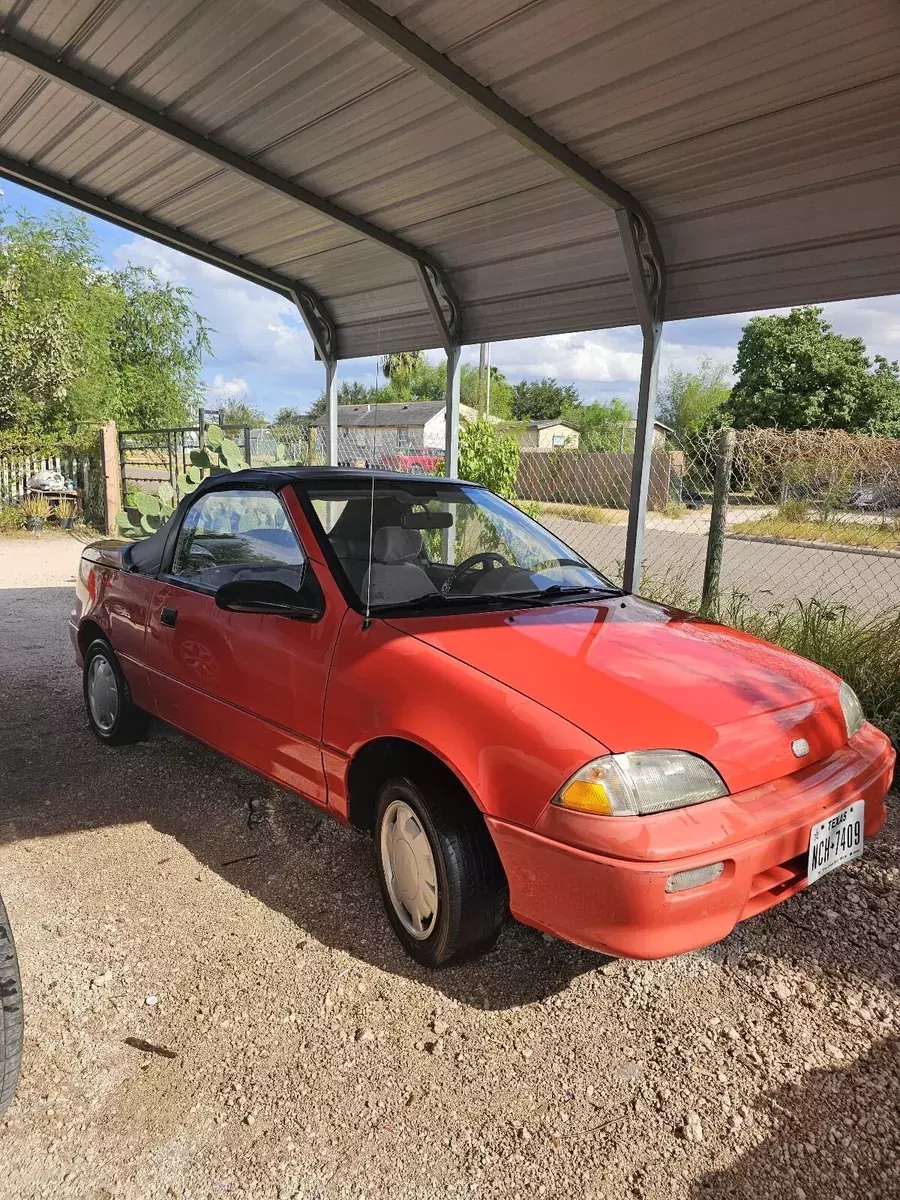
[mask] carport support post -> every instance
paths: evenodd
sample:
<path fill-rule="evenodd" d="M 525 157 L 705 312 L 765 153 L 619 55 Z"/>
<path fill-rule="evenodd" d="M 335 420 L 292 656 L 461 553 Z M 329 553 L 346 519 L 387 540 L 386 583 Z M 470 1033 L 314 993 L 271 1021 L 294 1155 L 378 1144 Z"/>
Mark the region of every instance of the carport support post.
<path fill-rule="evenodd" d="M 629 514 L 626 539 L 623 586 L 627 592 L 637 592 L 640 588 L 642 573 L 644 539 L 652 459 L 655 405 L 659 351 L 661 342 L 661 324 L 649 332 L 644 332 L 629 504 Z"/>
<path fill-rule="evenodd" d="M 638 591 L 641 585 L 645 528 L 651 470 L 658 363 L 662 334 L 662 317 L 665 279 L 662 257 L 651 226 L 640 214 L 622 209 L 616 215 L 628 272 L 642 333 L 643 342 L 626 539 L 623 587 L 628 592 Z"/>
<path fill-rule="evenodd" d="M 458 475 L 459 455 L 460 389 L 461 367 L 461 345 L 448 345 L 446 349 L 447 357 L 447 377 L 445 395 L 445 459 L 444 476 L 454 478 Z"/>
<path fill-rule="evenodd" d="M 337 359 L 326 360 L 326 427 L 328 462 L 328 466 L 338 466 L 338 414 L 337 391 Z"/>

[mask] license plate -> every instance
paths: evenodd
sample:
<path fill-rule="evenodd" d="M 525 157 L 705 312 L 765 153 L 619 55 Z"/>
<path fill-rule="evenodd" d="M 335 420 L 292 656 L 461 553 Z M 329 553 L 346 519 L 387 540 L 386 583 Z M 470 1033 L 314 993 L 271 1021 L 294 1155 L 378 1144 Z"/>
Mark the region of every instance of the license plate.
<path fill-rule="evenodd" d="M 858 857 L 863 853 L 865 801 L 858 801 L 811 828 L 807 872 L 809 885 L 813 883 L 834 869 Z"/>

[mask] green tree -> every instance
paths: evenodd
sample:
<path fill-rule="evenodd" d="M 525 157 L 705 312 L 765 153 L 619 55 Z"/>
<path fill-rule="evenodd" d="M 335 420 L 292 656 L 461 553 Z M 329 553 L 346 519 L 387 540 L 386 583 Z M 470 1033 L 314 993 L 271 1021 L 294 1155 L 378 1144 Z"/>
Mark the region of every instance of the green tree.
<path fill-rule="evenodd" d="M 896 365 L 877 358 L 874 372 L 862 339 L 838 335 L 823 317 L 821 307 L 795 308 L 788 314 L 752 318 L 744 328 L 738 348 L 735 370 L 738 379 L 732 391 L 730 405 L 734 423 L 738 428 L 752 425 L 787 429 L 834 428 L 855 432 L 872 432 L 894 426 L 900 416 L 900 386 Z"/>
<path fill-rule="evenodd" d="M 269 418 L 245 396 L 236 396 L 220 404 L 219 411 L 219 423 L 224 426 L 248 426 L 257 428 L 269 425 Z"/>
<path fill-rule="evenodd" d="M 337 398 L 338 406 L 368 404 L 382 402 L 381 397 L 389 393 L 389 389 L 376 390 L 357 380 L 341 381 L 338 388 Z M 325 392 L 322 392 L 313 403 L 305 416 L 306 421 L 313 422 L 325 414 L 326 404 Z"/>
<path fill-rule="evenodd" d="M 502 372 L 495 366 L 490 367 L 489 416 L 507 420 L 512 417 L 514 401 L 514 387 Z M 461 369 L 460 390 L 461 403 L 478 410 L 480 399 L 480 384 L 478 367 L 464 363 Z"/>
<path fill-rule="evenodd" d="M 415 373 L 419 366 L 425 361 L 424 352 L 420 350 L 400 352 L 383 356 L 381 360 L 381 368 L 384 375 L 387 379 L 402 383 L 410 376 Z"/>
<path fill-rule="evenodd" d="M 590 451 L 616 451 L 633 448 L 629 439 L 629 425 L 633 418 L 632 410 L 620 399 L 616 397 L 605 403 L 578 404 L 564 403 L 560 417 L 580 431 L 579 448 Z"/>
<path fill-rule="evenodd" d="M 307 424 L 310 418 L 309 412 L 304 412 L 297 408 L 289 406 L 283 406 L 276 413 L 273 419 L 274 426 L 299 426 Z"/>
<path fill-rule="evenodd" d="M 572 385 L 560 385 L 555 378 L 544 378 L 537 381 L 520 381 L 513 386 L 511 418 L 518 420 L 547 420 L 560 418 L 565 406 L 572 406 L 580 404 L 580 397 L 576 388 Z"/>
<path fill-rule="evenodd" d="M 128 267 L 110 276 L 110 284 L 117 294 L 120 308 L 110 342 L 111 365 L 118 377 L 119 406 L 117 419 L 137 428 L 180 424 L 191 415 L 200 394 L 199 373 L 204 353 L 210 353 L 209 328 L 193 307 L 193 295 L 188 289 L 161 282 L 145 267 Z"/>
<path fill-rule="evenodd" d="M 203 352 L 209 349 L 207 326 L 195 312 L 190 291 L 162 283 L 143 267 L 111 272 L 103 267 L 94 236 L 85 218 L 57 209 L 41 220 L 22 213 L 13 220 L 0 209 L 0 425 L 36 432 L 69 430 L 80 422 L 97 422 L 112 418 L 129 427 L 183 422 L 200 395 L 199 373 Z"/>
<path fill-rule="evenodd" d="M 389 389 L 384 389 L 391 402 L 444 402 L 446 393 L 447 367 L 446 359 L 433 364 L 423 359 L 415 369 L 399 383 L 392 380 Z M 491 416 L 506 417 L 512 413 L 512 385 L 499 370 L 491 368 Z M 474 364 L 463 364 L 460 373 L 460 403 L 473 409 L 478 410 L 479 398 L 479 370 Z"/>
<path fill-rule="evenodd" d="M 701 357 L 696 371 L 683 371 L 670 368 L 661 384 L 658 405 L 658 419 L 672 428 L 679 437 L 693 437 L 712 428 L 720 428 L 728 424 L 729 417 L 727 405 L 732 391 L 726 382 L 727 366 L 709 357 Z"/>
<path fill-rule="evenodd" d="M 890 361 L 880 355 L 875 355 L 875 369 L 871 377 L 871 389 L 868 409 L 866 413 L 865 431 L 875 435 L 900 438 L 900 368 L 897 361 Z"/>

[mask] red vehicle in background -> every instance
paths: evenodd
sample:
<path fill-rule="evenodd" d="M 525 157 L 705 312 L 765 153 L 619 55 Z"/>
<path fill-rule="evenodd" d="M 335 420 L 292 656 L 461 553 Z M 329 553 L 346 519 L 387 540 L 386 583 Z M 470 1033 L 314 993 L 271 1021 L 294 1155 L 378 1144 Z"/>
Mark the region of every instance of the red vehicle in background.
<path fill-rule="evenodd" d="M 774 906 L 862 853 L 865 841 L 882 828 L 895 754 L 886 736 L 867 722 L 854 692 L 833 674 L 787 651 L 709 621 L 624 593 L 547 530 L 485 488 L 461 481 L 329 468 L 272 468 L 210 477 L 183 501 L 165 526 L 142 543 L 100 542 L 83 551 L 71 626 L 91 727 L 106 744 L 135 740 L 154 714 L 371 835 L 386 912 L 409 955 L 436 967 L 490 946 L 507 911 L 525 923 L 602 952 L 646 958 L 677 954 L 724 938 L 738 922 Z"/>
<path fill-rule="evenodd" d="M 382 468 L 388 471 L 416 475 L 438 475 L 443 468 L 444 455 L 442 451 L 436 450 L 425 450 L 421 452 L 402 452 L 386 455 L 382 458 Z"/>

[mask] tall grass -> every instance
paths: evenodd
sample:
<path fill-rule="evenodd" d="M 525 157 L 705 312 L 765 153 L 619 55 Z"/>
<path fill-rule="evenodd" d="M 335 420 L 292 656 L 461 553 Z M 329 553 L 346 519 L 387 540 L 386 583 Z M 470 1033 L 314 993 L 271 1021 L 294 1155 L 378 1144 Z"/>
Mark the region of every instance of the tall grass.
<path fill-rule="evenodd" d="M 900 747 L 900 611 L 864 616 L 847 607 L 813 600 L 758 609 L 747 594 L 733 592 L 719 596 L 707 611 L 711 618 L 784 647 L 827 668 L 846 681 L 858 695 L 868 718 L 885 732 Z M 670 575 L 661 580 L 645 579 L 640 592 L 649 598 L 691 611 L 699 611 L 700 598 L 691 594 L 682 579 Z"/>

